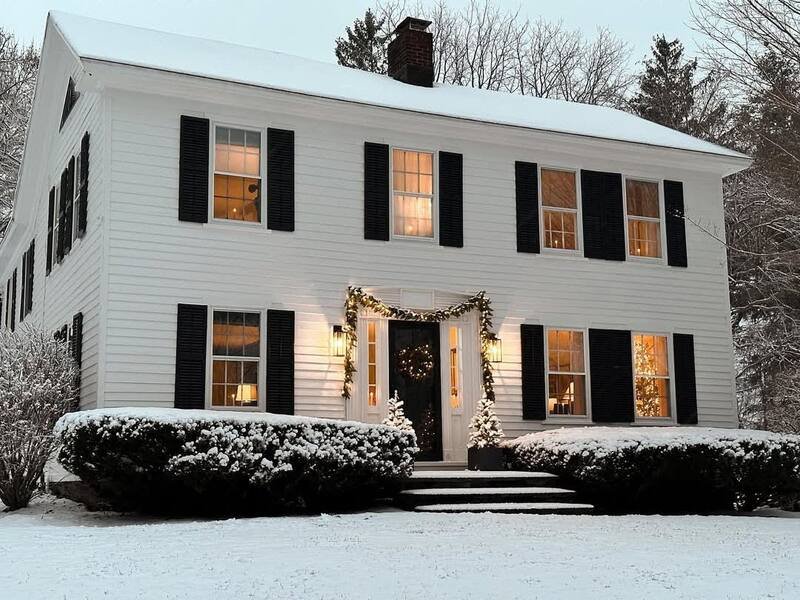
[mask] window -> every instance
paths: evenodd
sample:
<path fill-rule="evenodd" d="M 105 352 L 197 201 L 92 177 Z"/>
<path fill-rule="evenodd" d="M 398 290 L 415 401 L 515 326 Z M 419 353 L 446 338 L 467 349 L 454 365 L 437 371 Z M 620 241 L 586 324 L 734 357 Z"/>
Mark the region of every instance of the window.
<path fill-rule="evenodd" d="M 58 255 L 60 229 L 60 225 L 62 218 L 60 195 L 60 184 L 55 185 L 55 205 L 53 213 L 53 220 L 52 227 L 53 231 L 52 258 L 51 256 L 52 266 L 60 263 Z"/>
<path fill-rule="evenodd" d="M 461 328 L 452 325 L 449 329 L 449 361 L 450 383 L 450 406 L 454 409 L 460 408 L 462 404 L 462 393 L 461 389 L 462 373 L 462 361 L 461 359 L 462 351 Z"/>
<path fill-rule="evenodd" d="M 214 189 L 213 218 L 257 223 L 261 221 L 261 132 L 217 126 L 215 130 L 214 169 Z"/>
<path fill-rule="evenodd" d="M 585 366 L 584 335 L 582 331 L 559 329 L 549 329 L 547 333 L 548 407 L 548 415 L 557 416 L 567 415 L 586 416 L 586 375 Z"/>
<path fill-rule="evenodd" d="M 376 407 L 378 403 L 377 368 L 377 323 L 370 320 L 367 324 L 368 372 L 368 406 L 372 407 Z"/>
<path fill-rule="evenodd" d="M 213 348 L 212 369 L 212 407 L 254 407 L 258 405 L 261 344 L 260 313 L 246 312 L 214 311 L 212 341 Z"/>
<path fill-rule="evenodd" d="M 70 221 L 72 225 L 72 240 L 74 241 L 78 239 L 80 195 L 80 172 L 81 166 L 80 151 L 74 157 L 75 161 L 73 183 L 73 195 L 72 202 L 70 209 L 74 213 Z"/>
<path fill-rule="evenodd" d="M 668 341 L 667 336 L 648 334 L 633 334 L 636 417 L 670 417 L 670 394 Z"/>
<path fill-rule="evenodd" d="M 544 248 L 574 250 L 578 249 L 577 230 L 577 220 L 578 216 L 576 174 L 571 171 L 549 169 L 541 168 L 541 183 L 544 241 Z"/>
<path fill-rule="evenodd" d="M 433 217 L 433 153 L 394 149 L 392 158 L 393 170 L 393 192 L 394 236 L 434 238 Z"/>
<path fill-rule="evenodd" d="M 62 114 L 59 129 L 62 128 L 77 101 L 81 94 L 76 90 L 74 81 L 71 77 L 68 82 L 67 89 L 62 109 Z"/>
<path fill-rule="evenodd" d="M 626 199 L 628 235 L 628 255 L 655 258 L 661 258 L 660 214 L 659 203 L 659 184 L 655 182 L 626 179 Z"/>

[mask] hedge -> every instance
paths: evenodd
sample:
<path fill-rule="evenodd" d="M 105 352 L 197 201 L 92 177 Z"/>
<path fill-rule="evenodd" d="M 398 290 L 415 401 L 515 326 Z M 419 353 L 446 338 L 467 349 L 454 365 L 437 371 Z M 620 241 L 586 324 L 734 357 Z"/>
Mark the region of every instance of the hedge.
<path fill-rule="evenodd" d="M 411 473 L 417 449 L 415 435 L 389 426 L 272 414 L 150 408 L 146 409 L 104 409 L 68 414 L 59 421 L 55 430 L 61 445 L 58 457 L 63 466 L 91 486 L 116 509 L 166 513 L 261 514 L 363 507 L 381 496 L 392 494 Z"/>
<path fill-rule="evenodd" d="M 761 431 L 687 427 L 584 427 L 556 429 L 527 435 L 505 444 L 511 463 L 515 468 L 556 473 L 574 486 L 584 499 L 609 512 L 651 512 L 678 513 L 729 510 L 750 510 L 763 505 L 789 507 L 800 499 L 800 436 L 783 435 Z"/>

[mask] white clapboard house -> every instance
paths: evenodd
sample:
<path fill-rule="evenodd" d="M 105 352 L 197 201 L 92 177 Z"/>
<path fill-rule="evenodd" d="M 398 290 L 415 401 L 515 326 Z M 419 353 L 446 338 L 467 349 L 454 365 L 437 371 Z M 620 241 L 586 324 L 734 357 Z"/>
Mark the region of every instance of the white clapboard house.
<path fill-rule="evenodd" d="M 397 389 L 419 436 L 423 460 L 464 462 L 469 417 L 482 393 L 492 393 L 507 437 L 553 426 L 595 424 L 736 426 L 733 353 L 730 327 L 721 179 L 747 166 L 748 157 L 613 109 L 433 83 L 431 36 L 424 21 L 405 19 L 390 45 L 389 75 L 373 74 L 256 48 L 53 13 L 47 19 L 40 71 L 11 225 L 0 247 L 2 326 L 13 329 L 30 322 L 68 340 L 81 366 L 81 407 L 175 407 L 274 412 L 376 422 L 383 417 L 387 398 Z M 482 321 L 490 303 L 494 322 Z"/>

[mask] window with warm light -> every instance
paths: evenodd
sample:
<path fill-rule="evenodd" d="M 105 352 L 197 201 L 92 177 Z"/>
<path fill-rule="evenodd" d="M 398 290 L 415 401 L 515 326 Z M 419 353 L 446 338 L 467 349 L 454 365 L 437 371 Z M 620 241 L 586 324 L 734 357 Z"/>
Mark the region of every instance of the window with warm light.
<path fill-rule="evenodd" d="M 433 215 L 433 153 L 394 149 L 392 157 L 393 181 L 393 213 L 394 225 L 393 230 L 395 236 L 427 238 L 434 238 Z"/>
<path fill-rule="evenodd" d="M 368 396 L 367 400 L 368 406 L 373 407 L 378 405 L 377 365 L 377 324 L 373 321 L 367 322 L 367 345 L 368 355 L 367 359 L 368 369 Z"/>
<path fill-rule="evenodd" d="M 657 182 L 626 179 L 626 203 L 628 224 L 628 251 L 631 256 L 637 256 L 655 258 L 661 258 L 661 233 L 659 199 L 659 186 Z"/>
<path fill-rule="evenodd" d="M 542 213 L 543 219 L 544 247 L 553 249 L 574 250 L 578 249 L 577 230 L 578 213 L 576 175 L 571 171 L 541 168 Z"/>
<path fill-rule="evenodd" d="M 547 333 L 548 399 L 548 413 L 552 416 L 586 416 L 586 377 L 584 343 L 584 335 L 581 330 L 549 329 Z"/>
<path fill-rule="evenodd" d="M 670 417 L 670 389 L 668 340 L 666 335 L 636 334 L 633 336 L 634 358 L 635 396 L 637 417 Z"/>
<path fill-rule="evenodd" d="M 218 126 L 215 131 L 214 166 L 214 191 L 213 218 L 257 223 L 261 221 L 261 132 Z"/>
<path fill-rule="evenodd" d="M 452 409 L 460 408 L 462 404 L 462 399 L 461 384 L 462 380 L 461 347 L 461 328 L 452 325 L 449 329 L 449 353 L 450 393 L 450 404 Z"/>
<path fill-rule="evenodd" d="M 213 311 L 212 336 L 213 357 L 212 362 L 212 399 L 211 403 L 213 407 L 257 407 L 259 398 L 259 380 L 261 345 L 261 320 L 260 313 L 224 311 Z"/>

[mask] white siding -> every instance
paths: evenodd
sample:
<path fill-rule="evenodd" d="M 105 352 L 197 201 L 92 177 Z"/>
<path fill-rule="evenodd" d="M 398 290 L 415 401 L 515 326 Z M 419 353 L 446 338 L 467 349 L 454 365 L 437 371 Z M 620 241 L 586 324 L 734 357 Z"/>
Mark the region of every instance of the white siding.
<path fill-rule="evenodd" d="M 36 161 L 35 177 L 21 183 L 17 203 L 36 203 L 35 220 L 21 236 L 24 246 L 16 249 L 4 248 L 3 259 L 0 263 L 0 279 L 5 293 L 5 282 L 16 266 L 18 271 L 17 306 L 17 323 L 19 320 L 22 252 L 27 249 L 31 239 L 35 237 L 35 268 L 32 312 L 23 321 L 54 332 L 67 323 L 71 328 L 73 315 L 81 311 L 84 315 L 81 390 L 81 408 L 97 407 L 100 370 L 101 306 L 100 299 L 104 212 L 104 187 L 103 158 L 106 154 L 103 118 L 103 96 L 92 88 L 84 90 L 60 132 L 58 128 L 69 75 L 81 82 L 82 70 L 59 36 L 49 29 L 44 50 L 46 58 L 40 76 L 49 78 L 44 92 L 52 96 L 46 103 L 48 114 L 39 114 L 44 126 L 49 127 L 44 151 L 38 156 L 26 155 L 26 160 Z M 88 131 L 90 135 L 90 158 L 87 231 L 82 239 L 73 241 L 71 252 L 46 276 L 48 197 L 50 188 L 59 182 L 61 173 L 72 155 L 79 153 L 82 135 Z"/>
<path fill-rule="evenodd" d="M 552 136 L 349 104 L 320 101 L 263 90 L 252 90 L 248 101 L 213 105 L 188 94 L 173 98 L 118 91 L 108 93 L 111 147 L 105 405 L 173 405 L 176 306 L 179 302 L 259 308 L 286 308 L 296 311 L 296 413 L 341 418 L 348 414 L 341 396 L 342 360 L 328 356 L 329 326 L 343 322 L 342 306 L 347 285 L 434 289 L 466 294 L 485 289 L 493 302 L 496 327 L 504 344 L 504 360 L 496 371 L 497 406 L 507 434 L 514 436 L 540 426 L 521 419 L 519 323 L 694 333 L 700 420 L 703 425 L 735 426 L 735 414 L 725 255 L 723 247 L 697 227 L 687 224 L 688 270 L 628 261 L 620 263 L 515 252 L 514 160 L 683 180 L 688 215 L 705 228 L 723 235 L 720 176 L 676 167 L 674 161 L 660 161 L 656 150 L 636 146 L 624 152 L 609 152 L 600 144 L 580 139 L 554 144 Z M 179 118 L 181 114 L 203 115 L 235 124 L 294 129 L 296 148 L 296 232 L 290 233 L 217 224 L 199 225 L 177 221 Z M 464 248 L 445 248 L 429 243 L 368 241 L 363 239 L 363 145 L 366 140 L 416 148 L 460 152 L 464 155 Z"/>

